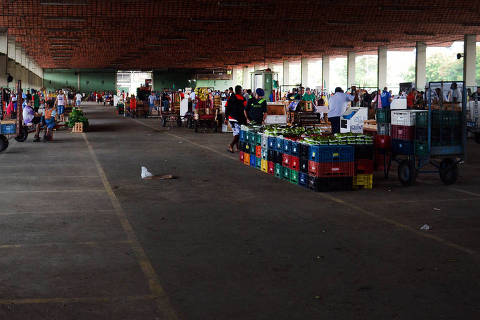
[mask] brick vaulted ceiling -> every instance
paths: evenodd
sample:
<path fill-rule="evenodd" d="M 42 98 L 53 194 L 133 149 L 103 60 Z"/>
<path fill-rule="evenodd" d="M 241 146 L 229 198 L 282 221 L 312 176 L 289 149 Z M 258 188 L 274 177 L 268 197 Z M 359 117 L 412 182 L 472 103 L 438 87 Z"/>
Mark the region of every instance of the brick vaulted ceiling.
<path fill-rule="evenodd" d="M 13 36 L 37 62 L 42 68 L 94 68 L 139 69 L 224 67 L 230 66 L 259 64 L 303 57 L 320 57 L 324 55 L 345 55 L 347 51 L 371 52 L 381 45 L 394 49 L 413 47 L 416 41 L 423 41 L 431 45 L 462 39 L 464 34 L 480 34 L 480 1 L 465 1 L 427 0 L 423 1 L 361 0 L 272 0 L 263 1 L 243 0 L 115 0 L 0 0 L 0 28 L 8 28 L 9 35 Z"/>

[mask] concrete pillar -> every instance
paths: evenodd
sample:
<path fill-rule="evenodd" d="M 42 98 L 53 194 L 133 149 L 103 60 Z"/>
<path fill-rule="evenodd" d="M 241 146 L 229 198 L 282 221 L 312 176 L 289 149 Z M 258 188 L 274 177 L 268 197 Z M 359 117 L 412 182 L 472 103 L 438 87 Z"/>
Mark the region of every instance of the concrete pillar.
<path fill-rule="evenodd" d="M 329 91 L 330 79 L 330 61 L 329 56 L 323 56 L 322 59 L 322 87 L 328 91 Z"/>
<path fill-rule="evenodd" d="M 288 82 L 290 81 L 289 76 L 289 61 L 283 61 L 283 86 L 291 84 Z"/>
<path fill-rule="evenodd" d="M 387 86 L 387 48 L 384 46 L 382 46 L 378 48 L 378 63 L 377 72 L 378 70 L 377 79 L 377 84 L 380 89 L 382 89 Z"/>
<path fill-rule="evenodd" d="M 7 32 L 4 28 L 3 30 L 0 30 L 0 87 L 6 87 L 7 85 L 6 77 L 7 71 L 7 67 L 8 59 L 7 55 L 8 45 L 7 36 Z"/>
<path fill-rule="evenodd" d="M 242 87 L 248 89 L 250 86 L 250 74 L 248 66 L 244 66 L 246 67 L 243 67 L 243 76 Z"/>
<path fill-rule="evenodd" d="M 347 55 L 347 88 L 350 88 L 352 85 L 356 85 L 355 70 L 356 64 L 356 53 L 352 52 L 348 52 Z"/>
<path fill-rule="evenodd" d="M 423 42 L 417 42 L 416 45 L 416 54 L 415 77 L 415 87 L 420 90 L 422 91 L 425 89 L 426 85 L 426 51 L 427 45 Z"/>
<path fill-rule="evenodd" d="M 301 83 L 303 87 L 307 87 L 311 85 L 308 82 L 309 75 L 308 74 L 308 65 L 309 59 L 307 58 L 301 58 Z"/>
<path fill-rule="evenodd" d="M 464 35 L 464 74 L 463 78 L 467 87 L 472 87 L 477 85 L 476 80 L 476 35 Z"/>

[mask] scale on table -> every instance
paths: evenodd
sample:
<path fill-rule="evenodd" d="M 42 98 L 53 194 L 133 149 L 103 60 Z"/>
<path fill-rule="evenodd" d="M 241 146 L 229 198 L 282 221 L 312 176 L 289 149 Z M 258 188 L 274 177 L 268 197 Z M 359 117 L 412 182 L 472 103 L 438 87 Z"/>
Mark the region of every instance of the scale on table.
<path fill-rule="evenodd" d="M 363 129 L 364 121 L 368 119 L 368 108 L 360 107 L 348 107 L 340 119 L 340 133 L 363 133 Z"/>

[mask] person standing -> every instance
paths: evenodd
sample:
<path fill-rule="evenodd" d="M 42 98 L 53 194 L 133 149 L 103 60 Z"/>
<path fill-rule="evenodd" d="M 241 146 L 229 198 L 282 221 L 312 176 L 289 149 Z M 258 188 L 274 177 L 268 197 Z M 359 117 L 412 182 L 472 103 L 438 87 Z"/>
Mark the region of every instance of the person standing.
<path fill-rule="evenodd" d="M 56 101 L 55 103 L 57 107 L 57 111 L 60 123 L 65 121 L 64 114 L 65 112 L 66 98 L 63 92 L 63 90 L 59 90 L 59 93 L 56 99 Z"/>
<path fill-rule="evenodd" d="M 75 96 L 76 102 L 76 106 L 79 107 L 80 107 L 82 99 L 82 93 L 81 95 L 78 91 L 77 94 Z"/>
<path fill-rule="evenodd" d="M 232 128 L 233 134 L 233 139 L 229 146 L 228 145 L 228 150 L 230 153 L 234 153 L 234 146 L 236 146 L 238 151 L 239 136 L 241 125 L 246 124 L 245 109 L 247 105 L 247 101 L 242 94 L 242 88 L 239 84 L 235 88 L 235 94 L 231 96 L 228 100 L 226 104 L 225 117 L 225 124 L 229 124 L 227 123 L 230 122 Z"/>
<path fill-rule="evenodd" d="M 344 111 L 346 106 L 347 102 L 354 100 L 354 96 L 349 94 L 345 94 L 341 87 L 337 87 L 334 94 L 330 97 L 329 102 L 329 106 L 328 119 L 331 124 L 332 128 L 332 134 L 340 133 L 340 118 Z"/>
<path fill-rule="evenodd" d="M 156 102 L 157 98 L 153 91 L 152 90 L 148 98 L 149 104 L 149 114 L 152 115 L 153 110 L 155 106 L 155 100 Z"/>
<path fill-rule="evenodd" d="M 252 98 L 252 99 L 248 101 L 247 106 L 245 109 L 245 115 L 247 119 L 247 122 L 253 122 L 256 124 L 264 124 L 267 114 L 267 103 L 264 97 L 265 94 L 263 89 L 259 88 L 256 91 L 256 98 Z"/>
<path fill-rule="evenodd" d="M 382 108 L 388 108 L 389 110 L 391 103 L 392 99 L 392 95 L 385 86 L 381 94 L 381 100 Z"/>

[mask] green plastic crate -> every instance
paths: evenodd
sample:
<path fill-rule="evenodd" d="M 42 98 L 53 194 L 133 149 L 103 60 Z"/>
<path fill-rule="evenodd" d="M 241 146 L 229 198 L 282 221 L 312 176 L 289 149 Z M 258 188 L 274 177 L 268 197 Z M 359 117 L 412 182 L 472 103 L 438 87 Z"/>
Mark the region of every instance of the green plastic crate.
<path fill-rule="evenodd" d="M 428 126 L 428 111 L 423 111 L 425 112 L 416 112 L 416 127 L 421 128 L 427 128 Z"/>
<path fill-rule="evenodd" d="M 376 113 L 376 117 L 377 123 L 390 123 L 391 121 L 391 116 L 390 109 L 377 109 Z"/>
<path fill-rule="evenodd" d="M 246 141 L 250 143 L 254 143 L 255 141 L 255 137 L 256 133 L 252 131 L 248 131 L 247 133 L 246 131 Z"/>
<path fill-rule="evenodd" d="M 256 168 L 259 170 L 261 170 L 261 158 L 257 157 L 256 158 Z"/>
<path fill-rule="evenodd" d="M 289 181 L 290 181 L 291 171 L 291 169 L 287 167 L 282 167 L 282 179 Z"/>
<path fill-rule="evenodd" d="M 261 145 L 262 143 L 262 134 L 258 133 L 255 133 L 254 137 L 254 141 L 256 145 Z"/>
<path fill-rule="evenodd" d="M 282 174 L 283 172 L 281 164 L 277 164 L 279 163 L 275 164 L 274 176 L 278 178 L 282 178 Z"/>
<path fill-rule="evenodd" d="M 291 170 L 290 173 L 290 182 L 294 184 L 298 184 L 299 180 L 299 172 L 294 170 Z"/>
<path fill-rule="evenodd" d="M 428 144 L 427 142 L 419 141 L 415 141 L 415 154 L 418 156 L 423 157 L 428 156 L 429 152 L 428 148 Z"/>

